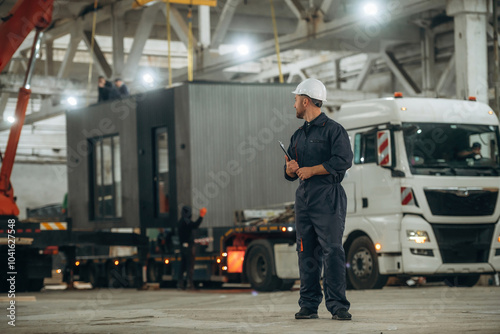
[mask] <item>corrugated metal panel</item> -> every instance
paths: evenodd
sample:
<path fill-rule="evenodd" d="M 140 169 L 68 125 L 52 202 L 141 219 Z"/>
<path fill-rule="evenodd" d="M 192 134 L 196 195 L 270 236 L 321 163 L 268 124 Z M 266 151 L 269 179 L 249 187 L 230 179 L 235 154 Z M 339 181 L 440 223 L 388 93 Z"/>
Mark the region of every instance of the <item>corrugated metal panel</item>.
<path fill-rule="evenodd" d="M 240 209 L 264 207 L 293 200 L 298 182 L 291 183 L 283 178 L 284 155 L 276 141 L 281 140 L 287 145 L 293 133 L 303 122 L 296 119 L 292 91 L 294 86 L 287 85 L 223 84 L 200 84 L 189 85 L 193 205 L 195 209 L 205 206 L 209 209 L 204 227 L 232 226 L 234 211 Z"/>

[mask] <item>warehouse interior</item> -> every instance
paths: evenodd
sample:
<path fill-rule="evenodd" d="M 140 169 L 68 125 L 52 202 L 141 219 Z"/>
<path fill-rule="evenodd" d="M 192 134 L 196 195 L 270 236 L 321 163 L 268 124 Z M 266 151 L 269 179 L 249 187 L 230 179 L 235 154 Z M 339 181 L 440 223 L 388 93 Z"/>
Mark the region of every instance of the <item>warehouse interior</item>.
<path fill-rule="evenodd" d="M 274 21 L 268 2 L 229 0 L 218 1 L 216 7 L 192 6 L 192 16 L 194 80 L 268 83 L 281 81 L 276 45 L 280 52 L 281 74 L 285 83 L 297 83 L 306 78 L 312 77 L 322 80 L 328 89 L 327 111 L 334 112 L 344 102 L 389 96 L 399 90 L 406 96 L 424 96 L 462 99 L 473 95 L 495 107 L 495 64 L 493 8 L 491 1 L 378 1 L 368 2 L 363 0 L 287 1 L 274 2 Z M 33 175 L 47 175 L 43 168 L 50 164 L 55 188 L 50 198 L 52 202 L 63 195 L 66 187 L 65 166 L 67 151 L 65 145 L 65 111 L 97 102 L 96 78 L 101 74 L 109 79 L 122 78 L 133 93 L 169 85 L 168 54 L 165 3 L 154 1 L 135 9 L 131 8 L 134 1 L 117 1 L 98 1 L 94 12 L 94 1 L 58 1 L 54 3 L 53 22 L 44 35 L 31 87 L 32 93 L 16 159 L 19 164 L 12 175 L 19 187 L 23 187 L 24 164 L 45 165 L 33 167 Z M 0 151 L 5 149 L 17 98 L 17 91 L 22 83 L 35 32 L 30 32 L 0 77 Z M 171 65 L 172 85 L 186 81 L 189 37 L 188 20 L 189 5 L 171 4 Z M 27 192 L 20 192 L 19 197 L 26 197 L 24 208 L 47 204 L 39 202 Z M 6 0 L 0 4 L 1 17 L 5 17 L 16 1 Z M 279 44 L 275 44 L 273 22 L 275 23 Z"/>
<path fill-rule="evenodd" d="M 77 188 L 71 205 L 85 211 L 89 208 L 86 172 L 94 158 L 89 155 L 77 169 L 73 168 L 75 145 L 90 140 L 83 134 L 100 126 L 100 114 L 115 118 L 107 105 L 98 103 L 98 76 L 110 81 L 120 78 L 139 102 L 131 108 L 134 116 L 140 118 L 142 96 L 156 96 L 156 91 L 169 93 L 180 107 L 163 119 L 160 112 L 147 114 L 152 127 L 144 131 L 146 138 L 157 120 L 164 126 L 166 172 L 183 157 L 184 144 L 197 126 L 199 146 L 187 152 L 211 161 L 211 154 L 203 149 L 203 136 L 212 136 L 204 124 L 217 132 L 217 119 L 202 110 L 226 102 L 220 113 L 242 113 L 259 108 L 273 110 L 268 116 L 284 122 L 283 131 L 276 131 L 261 151 L 255 143 L 257 159 L 272 159 L 278 152 L 278 139 L 288 143 L 289 135 L 304 122 L 283 116 L 287 111 L 295 118 L 293 88 L 305 79 L 314 78 L 323 82 L 327 90 L 327 99 L 321 110 L 335 120 L 342 105 L 352 102 L 395 97 L 450 99 L 485 103 L 497 122 L 500 111 L 500 40 L 498 22 L 499 0 L 171 0 L 53 0 L 52 20 L 43 33 L 29 32 L 0 74 L 0 158 L 6 152 L 11 128 L 17 124 L 16 111 L 19 89 L 25 82 L 36 41 L 40 44 L 29 87 L 31 92 L 10 178 L 19 211 L 18 220 L 27 220 L 29 209 L 66 205 L 69 186 Z M 275 286 L 291 286 L 293 291 L 263 293 L 250 290 L 248 285 L 224 285 L 225 290 L 202 291 L 201 297 L 183 291 L 165 290 L 172 295 L 155 295 L 160 288 L 175 286 L 166 284 L 142 285 L 139 276 L 162 275 L 139 266 L 131 271 L 129 258 L 123 268 L 127 287 L 140 287 L 151 304 L 139 316 L 148 320 L 128 323 L 120 320 L 132 318 L 136 291 L 104 292 L 106 287 L 121 281 L 116 277 L 106 277 L 106 284 L 73 284 L 73 276 L 84 274 L 54 267 L 53 281 L 71 278 L 63 304 L 48 286 L 57 284 L 46 279 L 44 291 L 24 294 L 26 306 L 18 309 L 18 325 L 25 310 L 25 332 L 36 332 L 37 317 L 43 314 L 35 304 L 29 304 L 33 295 L 65 315 L 66 302 L 79 301 L 78 288 L 91 294 L 91 306 L 81 306 L 75 310 L 101 327 L 80 327 L 79 321 L 67 321 L 53 313 L 42 319 L 44 327 L 56 323 L 54 332 L 116 332 L 119 325 L 124 333 L 138 331 L 141 322 L 151 327 L 151 333 L 167 330 L 182 333 L 196 332 L 202 326 L 210 333 L 298 331 L 322 332 L 331 329 L 324 321 L 311 327 L 294 325 L 282 320 L 261 320 L 267 315 L 284 318 L 295 311 L 299 287 L 290 279 L 282 279 Z M 499 328 L 499 274 L 485 270 L 478 285 L 468 290 L 446 290 L 452 286 L 470 286 L 466 284 L 435 282 L 420 275 L 404 275 L 388 282 L 392 290 L 358 290 L 348 293 L 355 303 L 364 304 L 358 312 L 362 323 L 339 326 L 338 332 L 380 332 L 400 329 L 404 332 L 460 332 L 460 321 L 468 322 L 467 329 L 494 334 Z M 156 184 L 136 181 L 137 198 L 124 195 L 123 210 L 135 214 L 120 228 L 112 230 L 113 223 L 100 224 L 107 231 L 158 237 L 180 217 L 180 208 L 168 208 L 181 204 L 183 200 L 166 202 L 168 215 L 146 216 L 139 212 L 146 206 L 140 199 L 157 191 Z M 253 189 L 253 183 L 267 185 L 266 193 L 282 202 L 293 201 L 294 186 L 274 187 L 272 176 L 260 177 L 259 170 L 234 177 Z M 268 197 L 254 198 L 231 183 L 231 200 L 219 197 L 216 204 L 225 209 L 236 203 L 238 209 L 261 209 Z M 239 219 L 239 212 L 222 219 L 226 211 L 213 211 L 219 222 L 210 226 L 222 229 L 198 236 L 201 243 L 212 239 L 221 244 L 240 231 L 256 232 L 236 227 L 227 232 L 221 228 Z M 154 153 L 142 150 L 139 130 L 117 152 L 123 156 L 137 154 L 127 172 L 142 173 L 141 159 Z M 202 191 L 205 174 L 201 172 L 189 181 L 182 168 L 176 167 L 178 175 L 165 182 L 165 187 L 199 183 Z M 235 308 L 230 313 L 235 320 L 223 326 L 224 318 L 199 317 L 195 312 L 211 313 L 210 304 L 221 314 L 226 310 L 222 298 Z M 23 0 L 0 0 L 0 24 L 9 20 L 10 14 Z M 373 317 L 382 316 L 382 310 L 369 314 L 378 299 L 384 309 L 390 310 L 402 321 L 382 322 Z M 289 101 L 263 93 L 259 100 L 251 88 L 280 92 L 290 89 Z M 120 135 L 122 139 L 140 122 L 129 118 Z M 288 221 L 276 228 L 291 237 L 295 227 Z M 266 113 L 255 112 L 257 127 L 266 128 Z M 466 320 L 456 315 L 468 306 L 477 317 Z M 246 316 L 239 315 L 239 296 L 251 309 Z M 94 234 L 71 240 L 71 245 L 88 243 Z M 113 255 L 131 251 L 121 247 L 122 237 L 111 251 Z M 228 255 L 226 251 L 211 259 L 224 266 Z M 86 213 L 72 221 L 82 230 L 87 218 Z M 490 229 L 496 247 L 500 242 L 499 227 Z M 176 159 L 168 157 L 175 129 Z M 237 137 L 238 132 L 250 131 L 243 125 L 233 131 L 219 131 Z M 415 305 L 392 303 L 401 297 L 415 300 Z M 214 171 L 226 171 L 226 159 L 220 166 L 214 163 Z M 67 251 L 64 261 L 75 262 L 75 254 Z M 281 215 L 289 213 L 289 207 L 272 208 Z M 108 309 L 100 301 L 104 293 L 112 308 Z M 238 166 L 244 165 L 247 155 L 236 157 Z M 500 256 L 500 247 L 491 250 L 491 258 Z M 174 273 L 162 268 L 163 277 L 175 277 Z M 498 177 L 492 180 L 491 189 L 499 189 Z M 162 250 L 161 264 L 168 265 L 172 258 L 165 258 Z M 253 127 L 252 115 L 245 115 L 243 119 Z M 281 161 L 265 165 L 270 169 L 281 166 Z M 137 100 L 124 98 L 127 109 Z M 219 126 L 236 126 L 233 118 Z M 243 252 L 236 241 L 230 250 Z M 456 320 L 448 328 L 444 317 Z M 156 181 L 165 176 L 158 173 L 150 177 Z M 413 316 L 402 312 L 405 308 L 414 311 Z M 9 35 L 7 40 L 18 40 L 19 36 Z M 185 318 L 193 322 L 190 326 L 180 320 Z M 82 111 L 89 111 L 89 118 L 81 116 Z M 187 158 L 190 167 L 199 165 Z M 143 220 L 140 229 L 133 221 Z M 234 157 L 223 155 L 231 164 Z M 157 229 L 152 235 L 145 227 Z M 211 197 L 203 193 L 197 200 Z M 415 318 L 423 318 L 423 328 Z M 167 125 L 175 118 L 176 126 Z M 109 235 L 95 236 L 105 240 Z"/>

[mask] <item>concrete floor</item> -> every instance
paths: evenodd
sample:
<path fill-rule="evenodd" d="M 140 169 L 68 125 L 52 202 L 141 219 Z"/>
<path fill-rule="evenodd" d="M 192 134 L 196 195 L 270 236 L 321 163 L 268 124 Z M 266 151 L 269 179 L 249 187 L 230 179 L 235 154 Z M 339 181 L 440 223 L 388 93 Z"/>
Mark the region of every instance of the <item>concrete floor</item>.
<path fill-rule="evenodd" d="M 166 289 L 151 291 L 139 291 L 128 289 L 75 290 L 71 291 L 46 290 L 38 293 L 17 293 L 16 328 L 8 326 L 6 318 L 7 296 L 0 297 L 0 308 L 5 315 L 1 316 L 0 333 L 214 333 L 355 333 L 500 333 L 500 287 L 451 288 L 444 286 L 426 286 L 417 288 L 401 287 L 386 287 L 382 290 L 360 291 L 348 291 L 348 298 L 352 304 L 353 321 L 347 322 L 333 321 L 322 303 L 319 312 L 319 320 L 294 320 L 294 314 L 298 309 L 297 302 L 299 291 L 268 293 L 257 293 L 245 288 L 225 288 L 218 290 L 201 290 L 197 292 L 189 292 Z"/>

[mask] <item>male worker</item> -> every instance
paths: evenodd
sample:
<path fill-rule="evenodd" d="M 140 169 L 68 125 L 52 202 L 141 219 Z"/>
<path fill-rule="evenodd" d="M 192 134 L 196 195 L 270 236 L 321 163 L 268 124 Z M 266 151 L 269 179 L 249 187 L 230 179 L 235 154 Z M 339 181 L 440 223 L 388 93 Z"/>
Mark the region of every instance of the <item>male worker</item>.
<path fill-rule="evenodd" d="M 348 311 L 350 305 L 345 295 L 346 286 L 345 257 L 342 241 L 345 222 L 347 199 L 341 184 L 347 169 L 351 167 L 353 156 L 348 135 L 344 128 L 321 112 L 322 103 L 326 101 L 326 87 L 317 79 L 306 79 L 292 92 L 295 96 L 296 117 L 306 121 L 293 135 L 288 150 L 291 161 L 286 157 L 285 178 L 291 181 L 300 178 L 300 184 L 297 190 L 295 203 L 297 246 L 301 282 L 299 303 L 300 311 L 294 315 L 296 319 L 309 319 L 318 318 L 317 309 L 323 298 L 320 281 L 323 266 L 324 268 L 323 284 L 325 293 L 325 302 L 328 310 L 336 320 L 351 320 L 351 315 Z"/>
<path fill-rule="evenodd" d="M 114 82 L 120 99 L 128 96 L 130 95 L 128 88 L 121 78 L 116 78 Z"/>
<path fill-rule="evenodd" d="M 111 91 L 113 88 L 111 82 L 107 81 L 104 76 L 99 76 L 98 79 L 98 101 L 99 103 L 110 99 L 110 95 Z"/>
<path fill-rule="evenodd" d="M 179 220 L 178 227 L 179 240 L 181 248 L 181 265 L 178 276 L 177 289 L 184 289 L 184 273 L 186 273 L 187 287 L 189 289 L 195 289 L 193 282 L 195 255 L 195 250 L 193 230 L 198 228 L 201 223 L 206 213 L 207 209 L 205 208 L 200 209 L 199 217 L 195 222 L 191 221 L 192 215 L 192 208 L 189 206 L 183 206 L 181 213 L 181 219 Z"/>

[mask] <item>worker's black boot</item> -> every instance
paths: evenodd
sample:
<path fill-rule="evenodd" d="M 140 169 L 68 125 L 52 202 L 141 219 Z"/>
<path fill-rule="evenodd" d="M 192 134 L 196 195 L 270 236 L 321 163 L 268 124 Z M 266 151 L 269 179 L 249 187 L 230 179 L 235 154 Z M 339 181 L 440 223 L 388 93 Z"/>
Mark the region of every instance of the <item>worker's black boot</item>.
<path fill-rule="evenodd" d="M 295 314 L 295 319 L 317 319 L 318 317 L 317 311 L 314 311 L 310 309 L 303 307 L 302 306 L 299 312 Z"/>
<path fill-rule="evenodd" d="M 332 314 L 332 319 L 337 320 L 351 320 L 352 318 L 351 314 L 350 314 L 346 308 L 341 308 L 337 310 L 336 313 Z"/>

